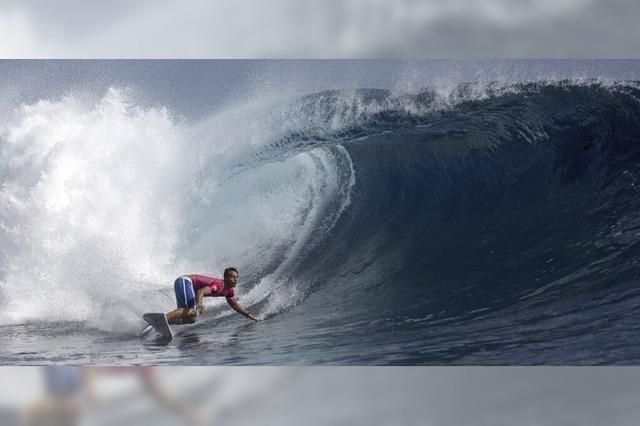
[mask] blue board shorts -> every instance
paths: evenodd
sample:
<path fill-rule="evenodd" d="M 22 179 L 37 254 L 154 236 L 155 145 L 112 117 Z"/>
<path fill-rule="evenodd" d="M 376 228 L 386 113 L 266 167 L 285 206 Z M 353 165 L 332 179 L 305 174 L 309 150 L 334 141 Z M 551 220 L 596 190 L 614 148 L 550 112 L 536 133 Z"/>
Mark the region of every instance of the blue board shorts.
<path fill-rule="evenodd" d="M 174 284 L 174 289 L 178 308 L 186 308 L 190 309 L 195 307 L 195 291 L 191 279 L 185 276 L 180 276 L 182 277 L 177 278 Z"/>

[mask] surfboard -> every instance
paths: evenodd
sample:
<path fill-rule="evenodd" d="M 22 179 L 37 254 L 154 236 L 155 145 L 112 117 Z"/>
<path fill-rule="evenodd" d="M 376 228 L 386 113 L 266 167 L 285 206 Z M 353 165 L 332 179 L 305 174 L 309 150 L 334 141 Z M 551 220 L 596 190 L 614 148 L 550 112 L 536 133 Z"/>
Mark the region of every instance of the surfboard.
<path fill-rule="evenodd" d="M 171 329 L 167 321 L 166 317 L 164 313 L 145 313 L 143 316 L 144 321 L 146 321 L 153 329 L 164 337 L 170 340 L 174 337 Z M 141 335 L 145 332 L 143 331 Z"/>

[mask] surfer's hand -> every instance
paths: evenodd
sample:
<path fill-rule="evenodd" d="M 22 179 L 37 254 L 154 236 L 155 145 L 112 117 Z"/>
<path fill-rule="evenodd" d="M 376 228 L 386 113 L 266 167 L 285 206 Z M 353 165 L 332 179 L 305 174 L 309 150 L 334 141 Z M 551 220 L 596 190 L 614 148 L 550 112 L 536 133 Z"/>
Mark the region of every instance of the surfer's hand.
<path fill-rule="evenodd" d="M 200 315 L 204 314 L 205 311 L 204 304 L 199 304 L 197 307 L 197 311 Z"/>
<path fill-rule="evenodd" d="M 253 315 L 250 315 L 249 318 L 254 321 L 257 322 L 262 321 L 262 319 Z"/>

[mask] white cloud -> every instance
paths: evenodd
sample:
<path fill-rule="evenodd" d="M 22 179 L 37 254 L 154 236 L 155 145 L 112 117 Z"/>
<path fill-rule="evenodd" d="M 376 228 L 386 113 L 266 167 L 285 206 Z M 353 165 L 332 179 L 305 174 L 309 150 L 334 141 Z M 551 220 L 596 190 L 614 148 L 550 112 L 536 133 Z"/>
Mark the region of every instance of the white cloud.
<path fill-rule="evenodd" d="M 13 2 L 12 12 L 1 17 L 3 41 L 0 52 L 4 57 L 27 56 L 102 58 L 220 58 L 303 57 L 309 58 L 416 57 L 637 57 L 636 37 L 640 34 L 628 20 L 638 8 L 631 0 L 613 0 L 605 6 L 593 0 L 420 0 L 270 0 L 220 0 L 216 1 L 194 0 L 178 4 L 169 0 L 141 1 L 130 4 L 119 0 L 114 3 L 91 3 L 75 1 L 72 7 L 37 1 L 24 4 Z"/>

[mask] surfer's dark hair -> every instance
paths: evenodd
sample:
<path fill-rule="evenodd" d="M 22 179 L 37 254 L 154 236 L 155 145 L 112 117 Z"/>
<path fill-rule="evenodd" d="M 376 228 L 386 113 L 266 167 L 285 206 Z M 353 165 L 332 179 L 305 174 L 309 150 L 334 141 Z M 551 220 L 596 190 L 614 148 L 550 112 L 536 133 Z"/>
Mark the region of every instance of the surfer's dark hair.
<path fill-rule="evenodd" d="M 224 278 L 226 278 L 232 270 L 238 274 L 239 273 L 237 269 L 238 268 L 233 267 L 229 267 L 224 270 Z"/>

